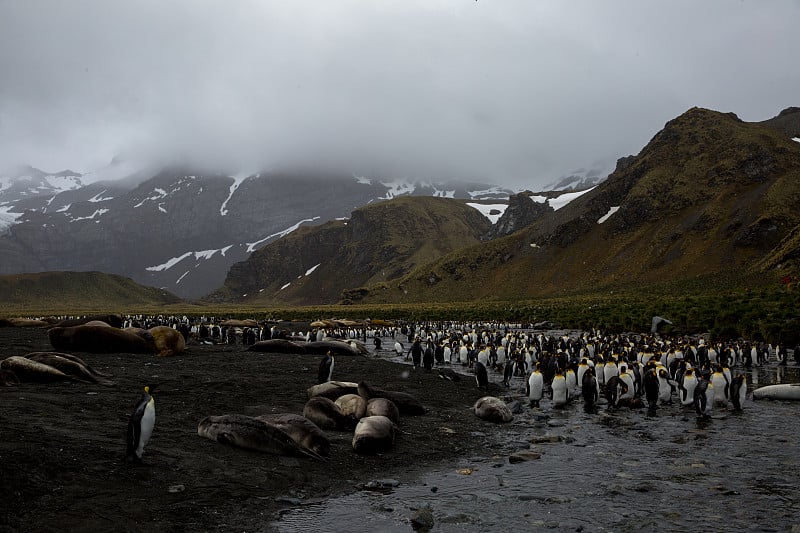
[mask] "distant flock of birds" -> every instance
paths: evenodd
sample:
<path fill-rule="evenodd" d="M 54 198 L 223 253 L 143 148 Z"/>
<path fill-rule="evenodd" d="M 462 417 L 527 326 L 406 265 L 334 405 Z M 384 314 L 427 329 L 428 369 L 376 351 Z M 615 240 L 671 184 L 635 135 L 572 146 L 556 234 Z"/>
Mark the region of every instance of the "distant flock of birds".
<path fill-rule="evenodd" d="M 106 315 L 93 317 L 36 320 L 26 319 L 0 319 L 0 326 L 46 326 L 54 349 L 90 352 L 130 352 L 174 355 L 183 352 L 187 342 L 242 344 L 255 351 L 322 354 L 316 384 L 307 390 L 308 399 L 302 414 L 284 413 L 253 417 L 237 414 L 204 417 L 198 426 L 198 435 L 229 445 L 276 454 L 302 456 L 323 460 L 330 454 L 330 442 L 324 431 L 353 431 L 352 448 L 358 453 L 375 454 L 392 448 L 401 415 L 419 415 L 427 412 L 417 398 L 404 392 L 384 390 L 362 383 L 333 381 L 335 356 L 365 354 L 367 337 L 373 339 L 376 354 L 381 350 L 382 338 L 393 338 L 393 353 L 430 372 L 437 365 L 440 377 L 459 382 L 461 374 L 453 370 L 459 364 L 474 375 L 479 391 L 503 390 L 489 380 L 489 369 L 503 374 L 502 384 L 508 389 L 515 378 L 524 378 L 525 394 L 531 407 L 537 407 L 547 398 L 555 409 L 581 399 L 587 412 L 593 412 L 603 397 L 609 407 L 646 407 L 652 411 L 677 399 L 681 406 L 692 406 L 698 416 L 709 416 L 714 407 L 743 409 L 748 387 L 745 374 L 732 368 L 762 365 L 777 357 L 779 365 L 787 365 L 789 355 L 786 346 L 744 342 L 706 343 L 704 339 L 662 337 L 657 335 L 608 335 L 595 330 L 576 337 L 547 335 L 520 324 L 435 322 L 402 324 L 329 321 L 312 323 L 308 332 L 299 334 L 271 325 L 249 320 L 216 321 L 213 317 L 131 316 Z M 13 356 L 0 361 L 0 384 L 68 379 L 111 385 L 110 376 L 97 371 L 76 356 L 60 352 L 34 352 L 22 357 Z M 126 458 L 139 462 L 155 425 L 154 384 L 147 384 L 128 422 Z M 472 410 L 479 418 L 500 424 L 513 419 L 513 412 L 505 400 L 489 394 L 476 400 Z M 795 362 L 800 364 L 800 347 L 793 348 Z M 407 351 L 401 339 L 405 337 L 411 345 Z"/>

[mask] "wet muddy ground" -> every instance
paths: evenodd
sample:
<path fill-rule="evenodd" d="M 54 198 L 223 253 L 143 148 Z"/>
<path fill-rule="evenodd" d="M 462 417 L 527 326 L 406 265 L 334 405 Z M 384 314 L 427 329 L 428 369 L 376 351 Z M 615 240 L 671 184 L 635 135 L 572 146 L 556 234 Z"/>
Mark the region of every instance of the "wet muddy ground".
<path fill-rule="evenodd" d="M 392 451 L 376 456 L 359 456 L 351 449 L 352 434 L 329 432 L 333 446 L 328 462 L 269 455 L 225 446 L 197 436 L 197 422 L 209 415 L 237 413 L 249 415 L 283 412 L 300 414 L 307 399 L 306 389 L 315 383 L 320 356 L 249 353 L 241 346 L 213 346 L 190 344 L 182 357 L 164 358 L 140 354 L 76 354 L 96 369 L 113 374 L 116 385 L 110 387 L 74 382 L 47 384 L 25 383 L 0 389 L 0 529 L 19 531 L 135 531 L 268 530 L 280 511 L 355 491 L 372 480 L 390 477 L 407 483 L 436 465 L 475 455 L 483 444 L 469 435 L 477 431 L 494 431 L 472 415 L 469 407 L 482 395 L 471 381 L 451 382 L 372 356 L 336 357 L 334 380 L 367 382 L 378 387 L 412 393 L 431 411 L 426 415 L 401 419 L 401 432 Z M 140 466 L 123 461 L 128 416 L 140 398 L 143 384 L 156 382 L 156 426 Z M 0 358 L 51 349 L 44 329 L 0 328 Z"/>
<path fill-rule="evenodd" d="M 25 384 L 0 389 L 0 527 L 22 531 L 111 530 L 366 531 L 411 531 L 410 519 L 422 508 L 429 508 L 434 531 L 556 530 L 573 531 L 800 531 L 800 447 L 799 403 L 748 400 L 742 413 L 717 409 L 711 418 L 698 418 L 693 411 L 675 405 L 662 407 L 653 417 L 644 410 L 623 409 L 586 414 L 579 403 L 554 411 L 545 400 L 539 409 L 524 408 L 512 423 L 498 426 L 476 419 L 469 408 L 482 394 L 469 377 L 455 383 L 396 362 L 387 349 L 378 357 L 337 357 L 333 379 L 368 382 L 414 394 L 431 410 L 426 416 L 404 418 L 394 450 L 371 458 L 353 453 L 349 434 L 329 432 L 335 447 L 328 462 L 274 456 L 227 447 L 196 436 L 197 421 L 210 414 L 300 412 L 306 400 L 305 389 L 314 382 L 319 357 L 250 353 L 241 347 L 190 345 L 184 356 L 168 359 L 132 354 L 78 354 L 100 370 L 114 373 L 114 388 L 81 383 Z M 123 462 L 125 426 L 143 383 L 158 382 L 156 429 L 140 466 Z M 0 358 L 49 348 L 43 330 L 0 329 Z M 750 383 L 800 382 L 797 366 L 755 368 L 747 374 Z M 528 461 L 513 465 L 508 457 L 521 450 L 532 450 Z M 520 396 L 523 380 L 516 377 L 511 390 L 500 395 Z"/>

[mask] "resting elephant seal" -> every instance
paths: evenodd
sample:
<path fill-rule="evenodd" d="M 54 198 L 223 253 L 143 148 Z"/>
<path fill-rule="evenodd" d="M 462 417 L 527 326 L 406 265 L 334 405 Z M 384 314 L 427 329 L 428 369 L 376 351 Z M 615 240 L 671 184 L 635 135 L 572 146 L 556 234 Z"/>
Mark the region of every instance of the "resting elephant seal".
<path fill-rule="evenodd" d="M 51 366 L 19 356 L 12 356 L 0 361 L 0 370 L 11 372 L 19 382 L 35 382 L 46 383 L 69 380 L 72 377 Z"/>
<path fill-rule="evenodd" d="M 46 327 L 50 325 L 48 322 L 41 320 L 35 319 L 31 319 L 19 317 L 14 317 L 16 318 L 0 319 L 0 327 Z"/>
<path fill-rule="evenodd" d="M 108 375 L 104 375 L 96 371 L 81 359 L 73 355 L 54 352 L 34 352 L 23 356 L 27 359 L 50 366 L 59 370 L 65 374 L 73 377 L 79 380 L 107 386 L 111 386 L 115 383 L 107 379 Z"/>
<path fill-rule="evenodd" d="M 257 321 L 250 319 L 239 320 L 235 319 L 230 319 L 220 322 L 219 326 L 222 327 L 256 328 L 260 326 Z"/>
<path fill-rule="evenodd" d="M 184 352 L 185 348 L 185 340 L 182 334 L 177 330 L 167 326 L 157 326 L 147 330 L 150 334 L 153 340 L 154 349 L 156 356 L 169 356 L 178 355 Z"/>
<path fill-rule="evenodd" d="M 81 325 L 69 327 L 53 327 L 48 332 L 50 343 L 57 351 L 73 351 L 97 353 L 153 353 L 152 343 L 130 331 L 106 326 Z"/>
<path fill-rule="evenodd" d="M 271 339 L 269 340 L 259 341 L 251 345 L 247 349 L 247 351 L 251 351 L 269 353 L 296 354 L 303 354 L 307 353 L 305 348 L 302 344 L 283 339 Z"/>
<path fill-rule="evenodd" d="M 367 400 L 374 398 L 385 398 L 391 400 L 397 407 L 401 415 L 410 416 L 426 414 L 427 410 L 415 397 L 410 394 L 402 392 L 384 390 L 372 387 L 363 381 L 358 384 L 358 393 Z"/>
<path fill-rule="evenodd" d="M 346 394 L 336 399 L 335 403 L 340 409 L 345 416 L 352 416 L 357 420 L 363 418 L 365 415 L 367 407 L 367 401 L 362 397 L 357 394 Z"/>
<path fill-rule="evenodd" d="M 291 413 L 283 413 L 281 414 L 271 414 L 258 416 L 257 419 L 267 422 L 277 427 L 286 433 L 299 445 L 303 448 L 309 450 L 318 455 L 324 457 L 328 457 L 330 453 L 330 442 L 326 434 L 315 424 L 304 416 Z"/>
<path fill-rule="evenodd" d="M 303 344 L 306 353 L 317 355 L 324 355 L 329 352 L 333 355 L 358 355 L 359 351 L 349 343 L 337 340 L 324 340 L 320 341 L 314 341 Z"/>
<path fill-rule="evenodd" d="M 504 423 L 509 422 L 513 419 L 513 415 L 505 402 L 497 397 L 489 396 L 484 396 L 476 401 L 473 407 L 474 413 L 478 418 L 495 423 Z"/>
<path fill-rule="evenodd" d="M 310 420 L 322 429 L 327 429 L 341 431 L 352 431 L 358 421 L 352 416 L 345 415 L 338 406 L 331 400 L 327 398 L 317 396 L 308 400 L 304 407 L 303 416 Z"/>
<path fill-rule="evenodd" d="M 277 427 L 265 421 L 239 414 L 226 414 L 228 415 L 208 416 L 198 424 L 198 435 L 218 442 L 256 451 L 278 455 L 306 456 L 322 459 L 319 455 L 303 448 L 286 433 Z"/>
<path fill-rule="evenodd" d="M 365 416 L 376 416 L 378 415 L 385 416 L 391 420 L 394 424 L 399 424 L 400 413 L 396 405 L 390 400 L 386 398 L 372 398 L 367 403 Z"/>
<path fill-rule="evenodd" d="M 353 382 L 330 381 L 313 386 L 307 389 L 308 399 L 319 395 L 335 401 L 339 397 L 346 394 L 358 394 L 358 384 Z"/>
<path fill-rule="evenodd" d="M 356 427 L 352 442 L 353 449 L 360 454 L 374 454 L 390 450 L 394 444 L 395 436 L 395 424 L 387 417 L 378 415 L 362 418 Z"/>

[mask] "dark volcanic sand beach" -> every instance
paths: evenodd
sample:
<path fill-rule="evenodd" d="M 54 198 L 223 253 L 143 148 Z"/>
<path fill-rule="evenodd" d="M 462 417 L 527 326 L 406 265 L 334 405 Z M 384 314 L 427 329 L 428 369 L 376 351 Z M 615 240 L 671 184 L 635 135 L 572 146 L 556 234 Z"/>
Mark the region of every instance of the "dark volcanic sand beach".
<path fill-rule="evenodd" d="M 281 510 L 362 489 L 364 484 L 377 479 L 411 480 L 427 469 L 473 455 L 485 446 L 486 436 L 503 428 L 480 420 L 470 412 L 474 401 L 482 395 L 471 378 L 452 383 L 432 374 L 370 356 L 337 357 L 333 380 L 366 381 L 374 386 L 413 393 L 430 411 L 424 416 L 404 417 L 394 450 L 377 456 L 359 456 L 351 449 L 352 434 L 328 432 L 333 448 L 328 462 L 269 455 L 225 446 L 197 436 L 197 424 L 204 416 L 231 413 L 254 415 L 283 412 L 302 414 L 307 388 L 315 383 L 319 356 L 281 355 L 246 352 L 242 346 L 213 346 L 190 344 L 183 356 L 168 358 L 137 354 L 76 354 L 96 369 L 113 374 L 114 387 L 75 382 L 48 384 L 25 383 L 0 389 L 0 530 L 37 531 L 73 530 L 142 531 L 242 530 L 267 529 Z M 127 420 L 140 396 L 144 383 L 158 383 L 155 393 L 157 416 L 154 434 L 145 450 L 143 466 L 124 461 Z M 36 351 L 51 351 L 45 330 L 28 328 L 0 328 L 0 359 Z M 484 434 L 480 440 L 469 436 L 478 430 Z"/>

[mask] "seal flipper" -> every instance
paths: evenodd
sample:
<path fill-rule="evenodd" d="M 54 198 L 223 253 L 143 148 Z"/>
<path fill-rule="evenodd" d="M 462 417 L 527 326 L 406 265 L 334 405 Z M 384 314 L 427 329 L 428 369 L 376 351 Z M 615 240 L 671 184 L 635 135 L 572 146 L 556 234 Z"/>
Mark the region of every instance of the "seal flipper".
<path fill-rule="evenodd" d="M 232 434 L 226 432 L 222 432 L 217 435 L 217 442 L 224 444 L 231 445 L 235 445 L 235 440 Z"/>

